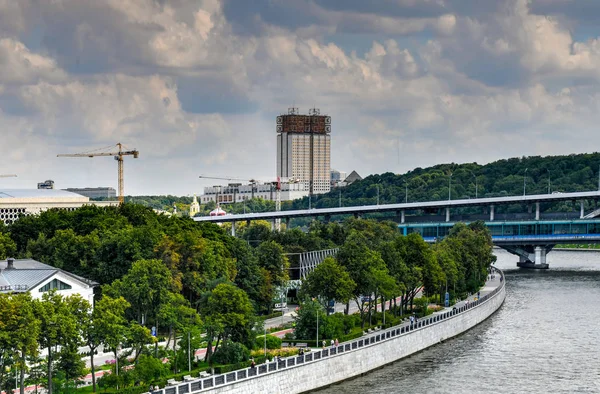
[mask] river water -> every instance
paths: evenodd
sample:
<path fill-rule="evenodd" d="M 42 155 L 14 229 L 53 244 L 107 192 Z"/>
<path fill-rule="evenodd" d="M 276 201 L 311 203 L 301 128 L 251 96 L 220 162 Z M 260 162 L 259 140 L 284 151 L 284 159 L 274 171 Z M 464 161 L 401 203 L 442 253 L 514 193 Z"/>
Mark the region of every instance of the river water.
<path fill-rule="evenodd" d="M 545 271 L 516 269 L 517 257 L 498 249 L 495 253 L 499 259 L 495 265 L 506 272 L 507 298 L 499 311 L 484 322 L 460 336 L 360 377 L 319 391 L 319 393 L 510 393 L 600 393 L 600 252 L 553 251 L 547 255 L 550 269 Z"/>

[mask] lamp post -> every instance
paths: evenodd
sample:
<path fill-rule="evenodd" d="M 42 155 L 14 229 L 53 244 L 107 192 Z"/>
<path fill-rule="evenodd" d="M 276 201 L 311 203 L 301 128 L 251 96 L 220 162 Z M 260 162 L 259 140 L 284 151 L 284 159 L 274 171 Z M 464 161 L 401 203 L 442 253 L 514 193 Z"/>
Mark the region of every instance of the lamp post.
<path fill-rule="evenodd" d="M 319 338 L 318 340 L 319 332 L 319 314 L 318 307 L 317 305 L 316 312 L 317 316 L 316 333 L 316 347 L 320 346 L 319 345 Z"/>
<path fill-rule="evenodd" d="M 551 170 L 547 169 L 548 175 L 548 194 L 552 193 L 551 192 L 551 184 L 550 171 Z"/>
<path fill-rule="evenodd" d="M 451 183 L 452 175 L 454 174 L 450 173 L 449 178 L 449 187 L 448 196 L 448 200 L 451 200 Z"/>
<path fill-rule="evenodd" d="M 342 199 L 341 188 L 339 191 L 339 207 L 342 207 Z"/>
<path fill-rule="evenodd" d="M 192 331 L 188 330 L 188 371 L 192 372 L 191 371 L 191 332 Z"/>
<path fill-rule="evenodd" d="M 404 181 L 405 185 L 405 203 L 409 202 L 408 201 L 408 183 L 405 179 Z M 599 181 L 599 191 L 600 189 L 600 179 Z M 600 173 L 599 175 L 599 180 L 600 178 Z"/>
<path fill-rule="evenodd" d="M 528 168 L 526 168 L 524 172 L 523 191 L 523 196 L 527 195 L 526 194 L 526 174 L 528 170 Z"/>
<path fill-rule="evenodd" d="M 469 170 L 469 171 L 475 179 L 476 189 L 475 191 L 476 193 L 475 197 L 477 200 L 478 196 L 478 180 L 474 173 L 472 172 L 474 171 Z"/>
<path fill-rule="evenodd" d="M 379 186 L 378 184 L 376 185 L 377 191 L 377 204 L 375 205 L 379 205 Z"/>
<path fill-rule="evenodd" d="M 266 359 L 267 352 L 266 349 L 266 343 L 267 329 L 265 324 L 264 327 L 264 351 L 265 361 Z"/>

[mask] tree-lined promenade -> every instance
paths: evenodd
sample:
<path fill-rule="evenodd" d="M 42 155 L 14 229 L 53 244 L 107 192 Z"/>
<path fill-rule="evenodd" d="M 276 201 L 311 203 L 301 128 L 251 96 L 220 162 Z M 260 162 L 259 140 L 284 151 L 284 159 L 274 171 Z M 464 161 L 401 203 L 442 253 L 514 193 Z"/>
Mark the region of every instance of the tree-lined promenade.
<path fill-rule="evenodd" d="M 28 383 L 41 384 L 57 394 L 87 373 L 78 348 L 86 345 L 93 370 L 93 355 L 99 346 L 114 353 L 115 360 L 109 367 L 113 371 L 98 382 L 104 390 L 119 388 L 119 392 L 143 392 L 151 384 L 163 384 L 167 377 L 193 369 L 220 368 L 224 370 L 246 366 L 251 355 L 257 357 L 265 352 L 261 316 L 270 314 L 289 278 L 290 264 L 286 254 L 339 247 L 337 258 L 328 258 L 307 277 L 298 293 L 299 308 L 295 321 L 294 339 L 303 340 L 342 338 L 361 334 L 366 326 L 383 324 L 382 310 L 377 301 L 393 300 L 385 325 L 395 324 L 399 315 L 410 313 L 427 313 L 427 303 L 443 303 L 446 290 L 453 300 L 477 291 L 486 279 L 489 266 L 494 260 L 490 235 L 483 224 L 457 225 L 446 239 L 430 246 L 417 234 L 402 237 L 394 223 L 351 219 L 342 224 L 313 222 L 305 232 L 298 229 L 272 233 L 269 224 L 257 222 L 239 229 L 237 238 L 229 236 L 226 229 L 210 224 L 198 224 L 187 218 L 161 216 L 139 205 L 126 204 L 120 207 L 100 208 L 90 206 L 71 212 L 51 210 L 36 216 L 23 217 L 8 228 L 0 227 L 0 257 L 29 257 L 101 283 L 94 307 L 79 297 L 62 297 L 59 292 L 48 292 L 38 301 L 26 294 L 0 295 L 0 387 L 6 391 L 14 388 L 17 375 L 21 389 Z M 359 314 L 328 314 L 330 301 L 358 305 Z M 267 335 L 267 348 L 278 348 L 282 341 Z M 207 348 L 204 359 L 190 363 L 199 348 Z M 167 346 L 157 346 L 158 339 L 167 340 Z M 151 327 L 157 327 L 157 337 L 151 335 Z M 45 349 L 46 357 L 40 358 L 40 349 Z M 414 298 L 421 289 L 424 297 Z"/>

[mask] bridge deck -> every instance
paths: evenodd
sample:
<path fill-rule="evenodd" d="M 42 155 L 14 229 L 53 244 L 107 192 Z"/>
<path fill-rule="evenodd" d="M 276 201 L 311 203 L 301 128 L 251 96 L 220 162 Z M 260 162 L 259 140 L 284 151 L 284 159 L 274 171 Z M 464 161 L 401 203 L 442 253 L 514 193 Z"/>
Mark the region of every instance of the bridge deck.
<path fill-rule="evenodd" d="M 365 214 L 372 213 L 409 210 L 436 209 L 481 206 L 493 206 L 513 204 L 529 204 L 549 202 L 595 200 L 600 200 L 600 191 L 565 193 L 518 196 L 451 200 L 394 204 L 388 204 L 348 207 L 296 210 L 273 212 L 255 213 L 219 216 L 194 217 L 194 221 L 207 222 L 230 222 L 250 220 L 267 220 L 291 218 L 339 215 Z"/>

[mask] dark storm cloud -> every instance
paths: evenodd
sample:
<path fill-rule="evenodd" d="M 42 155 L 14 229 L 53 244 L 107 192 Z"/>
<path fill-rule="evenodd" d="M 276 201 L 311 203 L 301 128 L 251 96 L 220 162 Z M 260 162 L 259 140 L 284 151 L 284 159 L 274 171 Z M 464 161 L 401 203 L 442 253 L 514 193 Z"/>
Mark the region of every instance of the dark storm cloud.
<path fill-rule="evenodd" d="M 260 35 L 265 33 L 265 24 L 271 25 L 292 30 L 309 26 L 313 24 L 320 24 L 322 20 L 317 13 L 315 13 L 310 1 L 302 0 L 293 1 L 263 0 L 243 1 L 237 0 L 226 0 L 224 3 L 223 12 L 237 34 L 241 34 Z"/>
<path fill-rule="evenodd" d="M 430 1 L 426 0 L 416 1 L 409 0 L 405 1 L 401 0 L 383 0 L 375 1 L 353 0 L 346 0 L 342 1 L 336 0 L 314 0 L 314 2 L 325 9 L 342 12 L 351 12 L 367 14 L 373 14 L 392 17 L 415 18 L 425 18 L 438 17 L 449 12 L 447 8 L 441 1 Z"/>
<path fill-rule="evenodd" d="M 251 113 L 258 110 L 257 103 L 253 103 L 244 92 L 234 90 L 228 82 L 216 79 L 199 79 L 195 77 L 177 77 L 178 94 L 183 110 L 190 113 L 206 114 L 207 113 L 221 113 L 225 114 L 240 113 Z"/>
<path fill-rule="evenodd" d="M 533 0 L 531 4 L 531 11 L 536 14 L 543 15 L 548 15 L 568 18 L 578 23 L 591 24 L 595 24 L 596 28 L 600 23 L 600 1 L 596 0 L 579 0 L 575 1 L 569 0 Z"/>
<path fill-rule="evenodd" d="M 45 28 L 42 38 L 42 42 L 47 51 L 55 57 L 61 67 L 72 73 L 85 74 L 90 74 L 122 69 L 146 66 L 150 65 L 145 49 L 145 45 L 153 33 L 160 31 L 161 27 L 150 23 L 142 24 L 129 22 L 126 15 L 100 2 L 96 3 L 86 2 L 72 2 L 67 13 L 63 8 L 49 6 L 44 9 L 43 17 Z"/>

